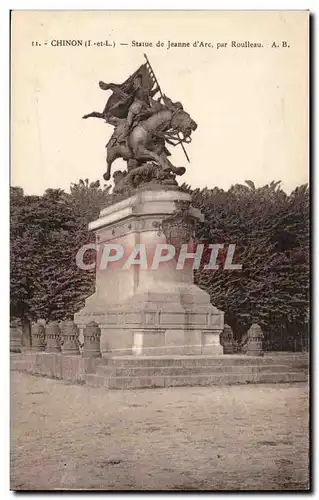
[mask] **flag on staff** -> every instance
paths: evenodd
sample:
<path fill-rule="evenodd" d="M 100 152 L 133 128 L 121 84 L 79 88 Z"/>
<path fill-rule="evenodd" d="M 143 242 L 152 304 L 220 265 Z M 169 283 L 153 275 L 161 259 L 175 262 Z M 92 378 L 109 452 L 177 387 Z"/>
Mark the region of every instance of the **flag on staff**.
<path fill-rule="evenodd" d="M 141 77 L 141 85 L 150 92 L 153 89 L 156 82 L 156 78 L 151 73 L 146 62 L 144 63 L 127 79 L 123 83 L 116 85 L 116 91 L 109 98 L 103 113 L 112 115 L 118 118 L 126 118 L 127 116 L 129 107 L 133 101 L 134 97 L 134 82 L 137 77 Z"/>

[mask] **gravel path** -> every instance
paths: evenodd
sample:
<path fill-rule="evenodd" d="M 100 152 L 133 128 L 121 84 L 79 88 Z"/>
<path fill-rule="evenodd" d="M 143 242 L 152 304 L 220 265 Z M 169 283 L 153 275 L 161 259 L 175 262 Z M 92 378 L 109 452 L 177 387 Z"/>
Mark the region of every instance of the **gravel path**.
<path fill-rule="evenodd" d="M 116 391 L 90 388 L 13 372 L 11 376 L 11 488 L 23 490 L 35 489 L 174 490 L 298 490 L 308 488 L 308 389 L 306 384 L 254 385 L 215 387 L 194 387 Z"/>

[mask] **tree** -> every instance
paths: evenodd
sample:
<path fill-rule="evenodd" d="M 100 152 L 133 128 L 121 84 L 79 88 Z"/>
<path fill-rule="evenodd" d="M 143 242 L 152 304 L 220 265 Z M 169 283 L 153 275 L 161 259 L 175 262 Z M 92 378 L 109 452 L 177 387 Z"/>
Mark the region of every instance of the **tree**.
<path fill-rule="evenodd" d="M 28 224 L 33 207 L 38 203 L 40 198 L 35 196 L 24 196 L 23 192 L 20 188 L 12 187 L 10 191 L 11 204 L 10 205 L 10 217 L 11 221 L 10 236 L 10 317 L 18 318 L 24 323 L 32 320 L 32 312 L 30 306 L 30 302 L 35 291 L 35 284 L 33 278 L 37 273 L 37 264 L 33 256 L 37 254 L 39 250 L 39 243 L 37 236 Z"/>
<path fill-rule="evenodd" d="M 252 181 L 247 181 L 247 186 L 236 184 L 227 191 L 217 188 L 192 191 L 189 186 L 184 185 L 183 189 L 192 193 L 193 204 L 204 213 L 206 221 L 197 226 L 197 242 L 208 243 L 236 244 L 235 260 L 243 265 L 242 270 L 227 271 L 220 267 L 218 271 L 205 270 L 203 266 L 195 273 L 196 283 L 210 294 L 212 303 L 225 312 L 225 320 L 234 330 L 238 337 L 254 322 L 260 323 L 266 330 L 272 322 L 284 324 L 304 321 L 308 305 L 309 241 L 309 192 L 307 186 L 301 186 L 288 196 L 280 187 L 280 183 L 274 182 L 257 189 Z"/>
<path fill-rule="evenodd" d="M 243 265 L 241 270 L 224 270 L 223 265 L 216 271 L 204 269 L 203 264 L 195 273 L 195 282 L 209 293 L 213 304 L 225 312 L 225 320 L 239 337 L 255 322 L 259 323 L 267 333 L 273 324 L 280 325 L 287 329 L 292 325 L 301 325 L 305 322 L 309 308 L 309 190 L 307 185 L 299 186 L 289 196 L 280 188 L 280 183 L 274 181 L 257 189 L 252 181 L 246 181 L 246 185 L 236 184 L 227 191 L 218 188 L 193 190 L 185 184 L 182 189 L 192 194 L 192 204 L 204 213 L 206 222 L 198 223 L 196 230 L 196 243 L 223 243 L 225 247 L 218 260 L 222 264 L 229 244 L 236 244 L 235 261 Z M 48 189 L 43 196 L 25 196 L 20 188 L 11 188 L 11 316 L 30 321 L 41 318 L 50 319 L 68 319 L 84 305 L 85 298 L 93 292 L 95 271 L 83 271 L 76 266 L 75 257 L 79 249 L 87 243 L 94 241 L 94 234 L 88 232 L 88 223 L 98 217 L 100 211 L 108 202 L 110 186 L 100 187 L 98 182 L 91 182 L 87 179 L 71 185 L 70 192 Z"/>
<path fill-rule="evenodd" d="M 42 318 L 48 320 L 72 318 L 74 313 L 84 305 L 85 298 L 92 293 L 94 285 L 94 271 L 84 271 L 76 266 L 76 254 L 81 247 L 93 239 L 87 228 L 87 223 L 97 217 L 104 204 L 110 188 L 101 189 L 98 183 L 80 180 L 78 184 L 72 184 L 70 194 L 60 190 L 47 189 L 43 196 L 25 196 L 20 188 L 11 188 L 11 230 L 10 234 L 11 248 L 11 316 L 28 322 Z"/>

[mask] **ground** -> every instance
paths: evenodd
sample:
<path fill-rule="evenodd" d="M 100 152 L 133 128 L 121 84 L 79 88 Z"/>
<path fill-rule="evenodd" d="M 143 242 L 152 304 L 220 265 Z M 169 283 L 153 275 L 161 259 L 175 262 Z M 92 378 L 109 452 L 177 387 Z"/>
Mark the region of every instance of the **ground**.
<path fill-rule="evenodd" d="M 14 372 L 11 379 L 11 489 L 43 489 L 164 490 L 299 490 L 308 488 L 308 384 L 247 385 L 216 387 L 202 387 L 109 391 L 102 388 L 91 388 Z"/>

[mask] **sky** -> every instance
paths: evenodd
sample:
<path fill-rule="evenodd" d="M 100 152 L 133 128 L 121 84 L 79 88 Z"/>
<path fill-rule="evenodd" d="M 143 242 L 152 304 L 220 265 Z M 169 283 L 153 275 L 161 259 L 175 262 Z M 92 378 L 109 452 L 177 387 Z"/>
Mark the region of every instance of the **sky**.
<path fill-rule="evenodd" d="M 233 184 L 253 180 L 257 187 L 278 179 L 287 192 L 308 181 L 308 112 L 308 13 L 304 11 L 200 11 L 15 11 L 12 15 L 11 76 L 11 185 L 22 187 L 26 194 L 42 194 L 46 188 L 68 189 L 71 183 L 87 178 L 91 181 L 101 179 L 105 169 L 105 146 L 112 132 L 112 127 L 97 119 L 83 120 L 81 116 L 92 111 L 102 111 L 110 93 L 100 90 L 98 81 L 121 83 L 144 62 L 144 52 L 148 56 L 164 93 L 176 101 L 181 101 L 185 109 L 198 124 L 191 144 L 186 146 L 190 161 L 189 165 L 180 147 L 171 148 L 173 164 L 187 167 L 186 174 L 180 179 L 195 187 L 218 187 L 227 189 Z M 91 41 L 90 47 L 57 46 L 56 40 L 74 40 Z M 232 43 L 262 43 L 262 48 L 232 47 Z M 190 47 L 167 49 L 168 42 L 189 42 Z M 114 164 L 113 171 L 125 168 L 125 163 L 119 159 Z M 152 43 L 152 47 L 137 47 L 135 42 Z M 111 47 L 93 45 L 108 40 Z M 214 46 L 194 47 L 196 41 Z M 156 47 L 157 42 L 162 42 L 165 47 Z"/>

